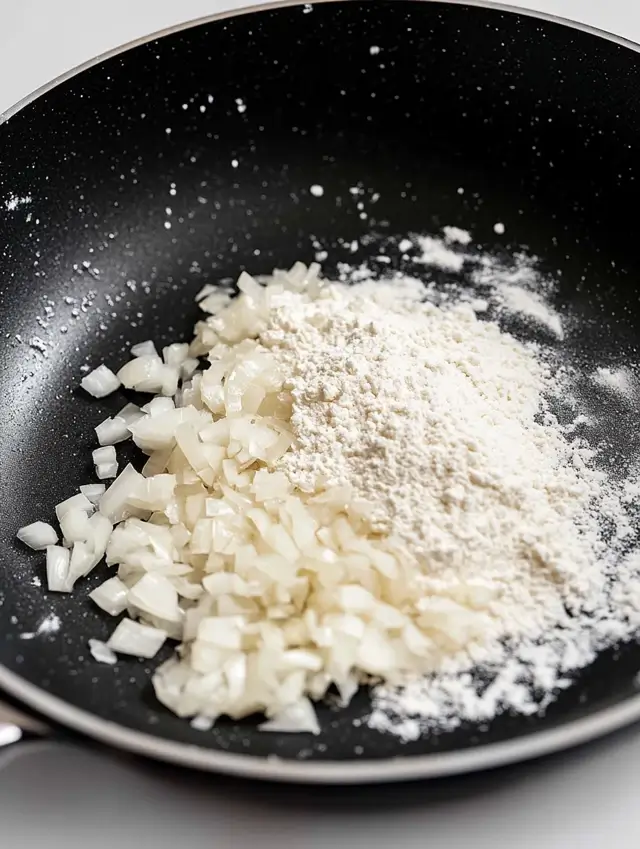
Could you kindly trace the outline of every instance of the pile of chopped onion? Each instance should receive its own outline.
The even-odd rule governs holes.
[[[132,359],[111,379],[109,369],[99,369],[82,384],[99,398],[107,387],[120,385],[157,396],[141,408],[131,404],[95,429],[101,447],[93,453],[99,479],[113,478],[117,469],[115,445],[129,437],[149,458],[140,473],[128,464],[108,487],[92,483],[56,507],[63,543],[51,527],[39,522],[22,529],[17,536],[34,549],[45,548],[48,589],[67,593],[105,557],[115,574],[90,594],[93,601],[110,616],[123,617],[106,644],[93,640],[90,648],[95,660],[112,664],[117,653],[151,659],[167,639],[181,642],[176,654],[155,672],[153,682],[158,698],[173,711],[206,727],[222,715],[238,718],[261,711],[267,716],[266,730],[319,732],[312,700],[321,700],[333,686],[346,705],[362,681],[372,677],[394,682],[403,674],[429,671],[446,638],[450,652],[467,642],[474,625],[468,608],[452,599],[435,611],[426,607],[413,560],[394,540],[373,534],[348,488],[320,489],[313,493],[298,492],[275,464],[292,446],[290,394],[273,355],[255,340],[268,324],[270,310],[292,297],[316,300],[322,290],[317,267],[299,264],[260,282],[242,273],[237,299],[209,286],[200,294],[200,307],[211,315],[196,325],[194,341],[169,345],[159,354],[151,341],[134,346]]]

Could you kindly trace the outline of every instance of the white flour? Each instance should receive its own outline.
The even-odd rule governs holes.
[[[55,613],[50,613],[40,622],[35,632],[24,632],[20,634],[20,638],[24,640],[31,640],[43,635],[48,635],[56,633],[60,630],[61,624],[60,618]]]
[[[14,211],[20,207],[28,204],[32,202],[32,197],[29,195],[21,197],[11,194],[8,199],[4,203],[5,209],[8,211]]]
[[[560,318],[547,303],[554,286],[535,271],[534,261],[518,254],[510,263],[483,255],[463,253],[472,240],[447,227],[444,239],[411,236],[395,246],[403,255],[417,249],[416,263],[452,273],[469,270],[471,286],[438,287],[397,274],[388,284],[374,283],[369,268],[341,265],[342,279],[356,285],[333,288],[326,300],[281,310],[262,341],[274,348],[291,377],[297,445],[281,466],[301,488],[312,490],[319,479],[353,486],[355,496],[371,504],[371,520],[377,529],[395,536],[418,563],[425,613],[442,615],[442,631],[432,634],[441,651],[430,676],[376,689],[369,726],[412,740],[431,728],[451,728],[466,720],[484,722],[505,709],[524,715],[540,711],[571,681],[571,673],[591,662],[600,648],[633,636],[640,626],[640,556],[619,556],[633,529],[627,511],[633,486],[615,485],[593,467],[593,452],[572,433],[589,420],[581,411],[561,427],[548,405],[568,397],[571,370],[546,367],[539,347],[527,348],[489,322],[475,318],[491,308],[495,317],[514,313],[550,330],[555,340],[564,337]],[[606,525],[614,529],[612,540],[601,532]]]
[[[601,387],[624,397],[628,397],[634,394],[636,389],[634,376],[631,370],[625,367],[621,367],[614,369],[604,367],[597,368],[592,376],[593,381]]]
[[[492,310],[494,317],[519,317],[535,327],[549,332],[551,336],[559,340],[564,339],[566,319],[555,310],[550,301],[554,294],[555,285],[553,281],[542,276],[537,269],[537,258],[518,251],[506,257],[472,249],[472,237],[469,232],[456,227],[446,226],[443,230],[443,237],[412,234],[400,239],[386,240],[384,244],[385,255],[376,259],[391,261],[395,254],[411,264],[422,281],[431,269],[454,276],[445,285],[427,284],[426,297],[432,298],[438,303],[451,299],[470,303],[476,313]],[[356,267],[345,262],[338,264],[340,281],[353,283],[375,278],[376,274],[366,263]],[[316,255],[317,261],[324,261],[328,255],[326,250],[319,250]],[[396,276],[406,279],[407,271]],[[460,283],[460,276],[464,273],[464,282]]]

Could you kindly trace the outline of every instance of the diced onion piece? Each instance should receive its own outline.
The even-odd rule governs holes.
[[[214,444],[222,446],[228,446],[230,439],[230,419],[223,418],[209,424],[199,432],[199,436],[202,442]]]
[[[135,444],[147,453],[158,450],[171,448],[175,443],[175,435],[178,427],[184,423],[195,422],[200,418],[200,413],[192,407],[174,409],[171,399],[162,399],[172,403],[170,408],[157,413],[155,408],[149,410],[149,415],[132,425],[131,430]]]
[[[260,731],[287,733],[310,733],[318,736],[321,731],[314,708],[308,699],[302,698],[297,703],[287,706],[277,713],[273,718],[259,726]]]
[[[375,599],[370,592],[363,587],[355,585],[344,585],[339,588],[337,592],[337,601],[342,609],[351,613],[360,613],[367,612],[373,609],[375,605]]]
[[[198,715],[193,718],[190,723],[190,726],[195,730],[203,732],[206,732],[212,729],[214,725],[214,720],[206,716]]]
[[[181,622],[182,614],[178,604],[178,594],[171,582],[164,576],[152,573],[146,573],[130,590],[128,596],[128,604],[133,607],[156,618],[170,622]]]
[[[101,480],[106,480],[116,478],[118,471],[118,466],[117,462],[99,464],[96,468],[96,475]]]
[[[150,478],[145,478],[144,483],[139,486],[135,495],[131,497],[129,502],[132,506],[148,510],[157,511],[162,511],[166,509],[173,496],[177,481],[176,476],[171,474],[157,474]]]
[[[259,299],[263,297],[265,290],[253,277],[246,272],[243,271],[240,275],[237,282],[238,289],[250,298]]]
[[[103,464],[111,464],[116,463],[117,459],[115,448],[111,445],[99,448],[92,452],[92,458],[95,466],[99,466]]]
[[[146,479],[165,472],[172,453],[172,449],[162,449],[153,452],[145,464],[141,472]]]
[[[93,512],[94,506],[83,493],[79,493],[56,505],[55,510],[59,522],[67,511],[77,508],[84,510],[88,513]]]
[[[170,397],[175,396],[178,390],[178,385],[180,377],[180,368],[172,366],[165,365],[163,375],[163,379],[161,391],[163,396]]]
[[[287,432],[282,432],[278,437],[266,450],[266,461],[270,464],[276,463],[289,449],[293,443],[293,435]]]
[[[80,486],[80,492],[90,501],[92,505],[97,505],[105,491],[106,488],[104,484],[89,484]]]
[[[117,662],[117,656],[109,646],[103,642],[95,639],[89,639],[88,642],[90,653],[97,662],[113,665]]]
[[[379,629],[369,626],[366,631],[358,647],[357,662],[359,667],[367,674],[385,676],[397,668],[397,661],[395,653],[390,641]]]
[[[125,654],[148,659],[153,658],[161,648],[167,638],[166,631],[153,627],[141,624],[125,617],[118,625],[107,642],[107,647],[120,654]]]
[[[152,340],[147,340],[136,344],[130,349],[133,357],[149,356],[158,358],[158,354],[155,345]]]
[[[236,512],[226,499],[220,498],[204,498],[205,513],[208,518],[224,516],[232,516]]]
[[[102,398],[114,392],[120,387],[121,383],[117,376],[106,366],[103,364],[98,367],[86,375],[81,381],[82,388],[93,397]]]
[[[126,585],[115,575],[100,585],[89,594],[89,597],[103,610],[112,616],[120,615],[127,608],[127,598],[129,591]]]
[[[142,418],[144,415],[140,407],[132,403],[129,403],[117,414],[116,418],[123,421],[127,427]]]
[[[76,581],[89,573],[95,564],[93,551],[91,547],[85,542],[80,541],[75,543],[72,548],[68,573],[67,582],[70,590],[72,589]]]
[[[197,639],[223,649],[236,650],[240,650],[242,641],[242,627],[245,625],[243,617],[237,616],[229,616],[225,617],[207,617],[202,620],[198,629]]]
[[[207,592],[215,597],[226,595],[236,595],[246,597],[251,596],[251,586],[239,575],[234,573],[222,572],[217,572],[202,578],[202,585]]]
[[[348,675],[343,679],[337,680],[335,684],[340,696],[340,705],[343,707],[347,707],[350,703],[353,697],[357,692],[359,688],[356,678],[352,675]]]
[[[161,359],[156,355],[142,355],[127,363],[119,371],[117,376],[124,386],[129,389],[134,389],[139,392],[158,393],[162,391],[165,374],[165,367]]]
[[[58,535],[52,526],[45,522],[37,521],[19,529],[16,536],[22,542],[34,550],[43,550],[50,546],[55,546],[58,540]]]
[[[62,546],[53,545],[46,548],[46,562],[47,584],[49,590],[53,592],[70,592],[71,588],[67,582],[70,560],[70,551]]]
[[[200,308],[205,312],[216,313],[228,303],[230,297],[227,293],[221,292],[214,292],[201,300],[199,304]]]
[[[161,396],[156,396],[142,409],[153,418],[157,417],[175,410],[175,405],[172,399]]]
[[[195,298],[196,303],[198,303],[202,300],[209,295],[220,291],[216,286],[210,283],[206,283],[200,290],[196,295]],[[224,303],[224,307],[228,303],[230,299],[228,294]]]
[[[303,669],[309,671],[318,671],[322,668],[323,664],[322,658],[317,653],[300,649],[296,649],[285,652],[282,657],[283,663],[287,668],[294,669]]]
[[[113,530],[113,525],[106,516],[99,512],[97,512],[89,519],[87,541],[93,552],[96,565],[104,555]]]
[[[88,532],[89,519],[86,512],[79,508],[74,508],[67,510],[60,520],[60,525],[63,536],[67,542],[72,543],[86,540]]]
[[[163,358],[166,365],[174,367],[180,367],[189,356],[189,343],[174,343],[163,348]]]
[[[113,418],[109,418],[100,423],[95,429],[96,434],[99,444],[103,446],[110,446],[126,440],[131,436],[129,429],[125,421],[118,417]]]
[[[224,391],[225,406],[228,415],[239,414],[242,410],[242,397],[247,389],[261,373],[271,365],[275,372],[275,363],[269,355],[262,355],[253,359],[249,357],[239,362],[232,370],[225,382]]]
[[[200,364],[198,360],[194,358],[189,357],[183,361],[180,366],[180,373],[181,379],[185,381],[191,379],[198,369]]]
[[[176,442],[194,471],[209,485],[213,484],[214,476],[213,472],[209,464],[207,456],[195,430],[190,424],[181,424],[176,430],[175,434]]]
[[[136,471],[132,465],[128,464],[111,486],[107,489],[100,502],[99,511],[115,524],[122,521],[129,516],[133,514],[130,505],[130,499],[135,496],[144,484],[145,479]]]

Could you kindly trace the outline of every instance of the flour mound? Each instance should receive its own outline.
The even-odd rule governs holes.
[[[376,689],[371,726],[413,740],[429,726],[452,727],[465,719],[488,720],[503,708],[533,714],[569,683],[567,673],[590,662],[606,640],[626,638],[640,619],[615,607],[609,591],[612,560],[607,558],[601,528],[603,514],[625,527],[623,506],[592,463],[592,452],[552,415],[549,401],[562,391],[557,374],[542,360],[537,349],[523,345],[492,322],[479,320],[469,304],[438,306],[424,301],[425,288],[414,280],[328,286],[317,301],[298,298],[275,310],[260,341],[277,357],[293,398],[294,445],[278,465],[303,492],[330,485],[350,487],[357,502],[367,505],[372,528],[401,545],[421,596],[418,606],[438,654],[432,656],[429,675]],[[631,586],[638,571],[631,567],[619,579]]]

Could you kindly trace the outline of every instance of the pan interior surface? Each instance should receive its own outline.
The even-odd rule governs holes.
[[[444,224],[466,228],[482,246],[509,251],[525,245],[560,282],[555,307],[581,319],[567,343],[587,368],[636,363],[640,316],[635,280],[640,270],[635,222],[640,130],[640,63],[633,49],[566,25],[493,9],[433,2],[355,0],[259,11],[172,33],[107,59],[46,92],[0,126],[0,405],[2,409],[0,571],[0,662],[5,669],[65,702],[126,729],[212,752],[197,764],[218,768],[217,752],[308,762],[309,775],[318,762],[370,762],[370,778],[383,778],[388,759],[442,756],[558,730],[628,702],[635,694],[640,651],[634,643],[605,652],[539,717],[500,716],[486,727],[467,726],[407,743],[366,727],[369,699],[362,691],[345,711],[320,708],[321,736],[260,734],[254,721],[222,721],[206,734],[170,714],[154,700],[147,664],[123,658],[113,667],[96,664],[88,653],[88,638],[106,639],[114,623],[91,605],[86,592],[105,579],[106,569],[98,569],[71,597],[45,592],[43,558],[31,555],[14,541],[15,529],[36,519],[53,520],[53,506],[92,478],[93,427],[122,406],[123,396],[93,402],[76,390],[85,365],[124,363],[131,344],[151,338],[161,344],[189,337],[197,313],[193,298],[204,283],[313,260],[317,242],[326,247],[329,278],[352,241],[362,246],[354,259],[367,259],[366,236],[439,231]],[[628,463],[639,455],[638,406],[610,404],[604,422],[615,462]],[[52,613],[61,620],[59,629],[24,640]],[[506,222],[506,235],[495,235],[494,223]],[[367,200],[366,219],[356,203],[361,196]],[[321,198],[310,189],[322,184]]]

